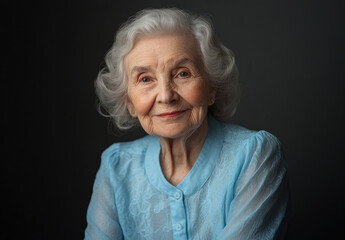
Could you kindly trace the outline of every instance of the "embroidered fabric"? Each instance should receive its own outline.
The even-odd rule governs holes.
[[[96,177],[94,188],[87,214],[88,225],[85,231],[85,239],[273,239],[285,215],[288,199],[287,169],[280,142],[270,133],[263,131],[251,131],[236,125],[222,123],[209,116],[209,131],[202,150],[195,164],[190,172],[180,184],[176,187],[167,182],[160,168],[159,163],[160,144],[158,138],[149,136],[131,142],[114,144],[103,153],[101,165]]]

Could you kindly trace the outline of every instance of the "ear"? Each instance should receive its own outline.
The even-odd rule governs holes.
[[[209,91],[208,105],[210,106],[214,104],[216,97],[217,89],[215,88],[211,88],[210,93]]]
[[[137,115],[135,108],[133,104],[129,98],[127,98],[127,108],[130,114],[134,119],[135,117],[136,119]]]

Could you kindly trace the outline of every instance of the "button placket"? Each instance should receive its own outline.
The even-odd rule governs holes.
[[[174,239],[187,239],[186,224],[186,211],[185,207],[184,196],[182,191],[178,189],[175,189],[175,191],[171,193],[170,198],[170,205],[172,225],[173,231]]]

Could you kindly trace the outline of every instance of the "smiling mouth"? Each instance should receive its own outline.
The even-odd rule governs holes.
[[[178,111],[168,112],[157,115],[158,117],[163,118],[169,119],[170,118],[174,118],[179,116],[185,112],[187,110],[182,110],[184,111]]]

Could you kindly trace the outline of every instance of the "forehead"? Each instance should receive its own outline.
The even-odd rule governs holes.
[[[184,59],[190,59],[189,63],[195,63],[200,61],[201,59],[197,42],[191,35],[187,34],[163,34],[165,35],[150,36],[144,37],[136,41],[132,49],[125,57],[125,63],[126,69],[129,74],[134,67],[143,66],[158,67],[161,65],[173,64],[180,61]]]

